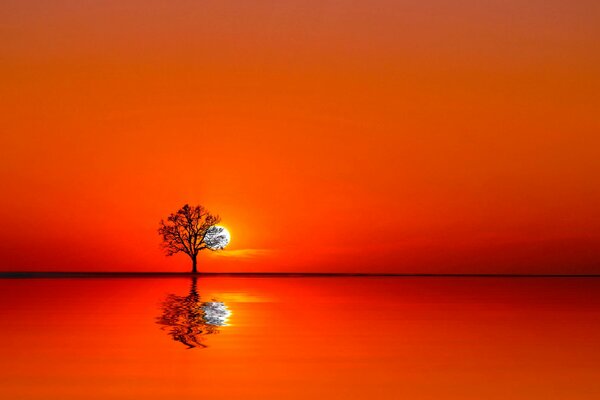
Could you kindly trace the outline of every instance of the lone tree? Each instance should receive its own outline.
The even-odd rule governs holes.
[[[166,256],[171,256],[180,252],[187,254],[192,260],[192,273],[197,273],[197,256],[200,251],[205,249],[216,250],[220,248],[210,245],[205,239],[209,230],[220,221],[219,216],[210,214],[202,205],[192,206],[186,204],[175,213],[169,215],[166,222],[161,220],[158,232],[162,239],[162,245],[166,252]]]

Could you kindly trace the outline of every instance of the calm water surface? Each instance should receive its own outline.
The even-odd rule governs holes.
[[[195,283],[188,277],[166,278],[14,279],[0,279],[0,399],[170,399],[175,398],[258,399],[600,399],[600,279],[586,278],[285,278],[201,277]]]

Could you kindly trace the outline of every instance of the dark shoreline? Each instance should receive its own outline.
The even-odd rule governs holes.
[[[195,274],[184,272],[63,272],[18,272],[0,272],[0,279],[20,279],[43,278],[145,278],[188,277],[196,276],[199,277],[249,277],[253,278],[270,277],[293,278],[328,277],[388,277],[392,278],[411,277],[430,277],[459,278],[463,277],[484,278],[600,278],[600,274],[437,274],[415,273],[386,274],[384,273],[350,273],[284,272],[208,272]]]

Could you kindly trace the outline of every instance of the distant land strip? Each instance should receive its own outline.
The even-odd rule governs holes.
[[[195,274],[187,272],[66,272],[62,271],[34,272],[24,272],[10,271],[8,272],[0,272],[0,279],[56,278],[137,278],[190,277],[194,276],[201,277],[279,277],[283,278],[338,277],[444,277],[452,278],[461,277],[494,278],[600,278],[600,274],[507,274],[491,273],[487,274],[477,273],[442,273],[438,274],[432,273],[360,273],[326,272],[207,272]]]

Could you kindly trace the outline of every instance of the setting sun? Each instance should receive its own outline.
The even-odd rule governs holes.
[[[600,30],[600,0],[226,0],[0,0],[0,324],[0,400],[122,400],[185,399],[244,400],[600,400]]]

